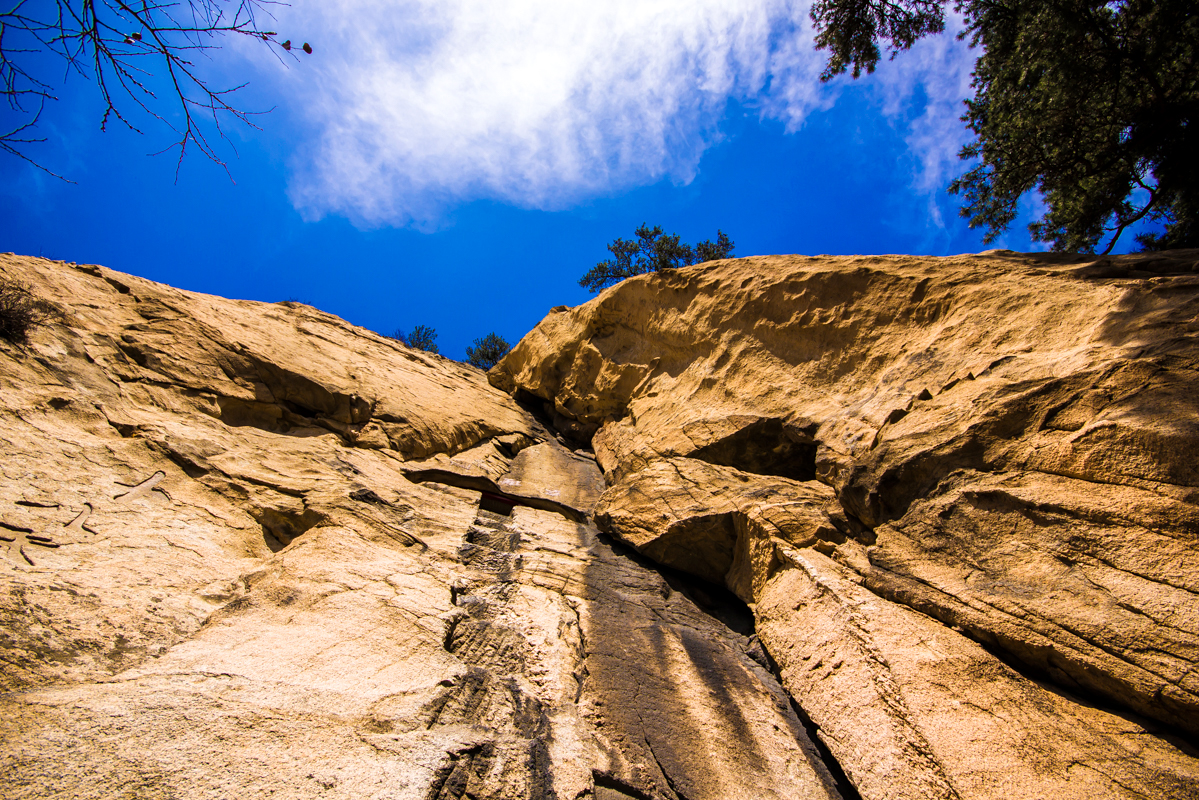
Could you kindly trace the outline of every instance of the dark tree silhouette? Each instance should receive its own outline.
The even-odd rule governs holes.
[[[1137,236],[1144,248],[1199,247],[1199,17],[1194,0],[955,0],[955,8],[965,16],[971,44],[981,49],[974,71],[974,95],[963,119],[976,137],[960,154],[976,164],[949,187],[966,200],[962,212],[972,227],[984,227],[988,243],[1014,221],[1020,199],[1031,190],[1041,191],[1049,210],[1029,228],[1034,239],[1050,243],[1055,250],[1094,250],[1106,237],[1108,253],[1127,227],[1146,217],[1166,225],[1164,234]],[[893,57],[923,36],[944,31],[944,0],[818,0],[810,12],[817,29],[817,46],[831,52],[824,80],[851,69],[854,77],[873,70],[885,45]]]
[[[872,74],[881,56],[880,43],[889,43],[892,59],[901,51],[908,49],[924,35],[944,32],[944,8],[947,0],[817,0],[809,12],[817,30],[816,47],[830,51],[829,61],[821,78],[826,81],[851,69],[853,78],[858,78],[863,70]]]
[[[439,350],[435,341],[438,335],[433,327],[424,325],[417,325],[407,334],[401,329],[397,329],[393,337],[411,348],[437,354]]]
[[[170,129],[176,140],[160,153],[178,148],[177,170],[190,147],[225,167],[205,129],[209,128],[224,139],[223,123],[229,120],[253,126],[251,112],[233,105],[230,95],[243,86],[213,87],[198,70],[194,59],[217,47],[217,38],[232,34],[260,41],[281,56],[300,50],[311,55],[311,45],[294,46],[260,23],[276,0],[16,0],[0,13],[0,91],[14,120],[0,126],[0,150],[47,170],[27,153],[30,146],[45,139],[36,134],[48,101],[55,100],[55,90],[71,72],[94,83],[105,106],[99,123],[104,130],[113,119],[140,134],[136,118],[143,115]],[[166,97],[156,95],[150,78],[163,75],[170,88]]]
[[[468,346],[466,350],[467,362],[481,369],[488,370],[501,360],[511,349],[511,345],[496,333],[492,332],[483,337],[474,340],[473,346]]]
[[[594,293],[626,278],[641,274],[726,258],[732,254],[734,244],[725,233],[718,230],[716,241],[704,241],[694,246],[682,243],[678,234],[664,235],[662,227],[649,228],[644,222],[635,232],[636,240],[627,240],[619,237],[607,246],[614,258],[598,263],[579,280],[579,284]]]

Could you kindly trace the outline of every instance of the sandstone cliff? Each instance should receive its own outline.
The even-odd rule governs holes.
[[[1088,261],[996,254],[948,259],[745,259],[629,280],[582,307],[550,314],[490,375],[365,331],[304,305],[241,302],[189,293],[96,267],[0,255],[0,268],[61,311],[22,347],[0,342],[0,470],[0,664],[0,786],[4,797],[641,798],[1186,798],[1199,796],[1199,675],[1199,548],[1197,252]]]
[[[598,525],[656,561],[726,585],[753,608],[758,635],[779,668],[785,688],[820,728],[820,735],[863,797],[1199,797],[1194,750],[1178,739],[1199,735],[1199,283],[1199,251],[1091,259],[995,252],[963,257],[750,258],[630,279],[582,306],[549,316],[491,373],[495,386],[543,402],[559,428],[591,441],[610,485],[595,511]]]

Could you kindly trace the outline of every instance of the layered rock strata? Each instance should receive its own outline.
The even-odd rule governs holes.
[[[835,778],[771,669],[748,617],[676,577],[666,578],[595,529],[591,514],[606,484],[590,452],[576,452],[474,368],[416,351],[303,305],[242,302],[184,292],[100,268],[5,255],[0,268],[59,310],[23,347],[0,342],[0,581],[0,664],[0,784],[4,798],[565,798],[704,798],[840,798]]]
[[[752,608],[759,636],[788,690],[863,798],[1199,797],[1199,670],[1199,274],[1199,251],[1098,258],[996,252],[961,257],[751,257],[629,279],[582,306],[552,313],[489,375],[492,383],[526,402],[540,403],[559,429],[592,445],[609,486],[594,512],[599,526],[657,562],[726,585]]]

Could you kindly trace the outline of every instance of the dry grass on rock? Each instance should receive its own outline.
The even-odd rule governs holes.
[[[26,344],[31,330],[55,314],[57,309],[51,304],[35,296],[26,285],[18,281],[0,277],[0,338],[18,344]]]

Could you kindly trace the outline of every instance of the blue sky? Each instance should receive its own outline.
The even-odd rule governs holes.
[[[957,216],[957,203],[943,189],[962,169],[955,153],[968,136],[959,117],[973,59],[967,46],[948,35],[929,39],[860,80],[817,81],[824,55],[813,50],[804,5],[780,0],[617,0],[604,4],[541,0],[500,3],[477,0],[301,0],[278,10],[277,31],[315,46],[313,56],[280,62],[255,42],[228,42],[200,66],[215,85],[250,84],[238,93],[242,107],[274,110],[255,119],[261,129],[226,125],[229,141],[217,144],[233,175],[193,153],[176,173],[172,155],[147,156],[171,143],[170,132],[145,120],[143,136],[112,126],[99,132],[100,107],[93,85],[71,75],[43,116],[44,142],[27,153],[74,183],[58,181],[14,158],[0,155],[0,250],[98,264],[192,290],[265,301],[299,299],[381,333],[425,323],[437,329],[442,353],[460,359],[471,340],[494,330],[514,343],[555,305],[580,303],[591,297],[576,280],[606,254],[605,244],[647,221],[694,242],[724,230],[736,242],[736,254],[961,253],[996,247],[1036,250],[1025,229],[1034,204],[1001,240],[989,246]]]

